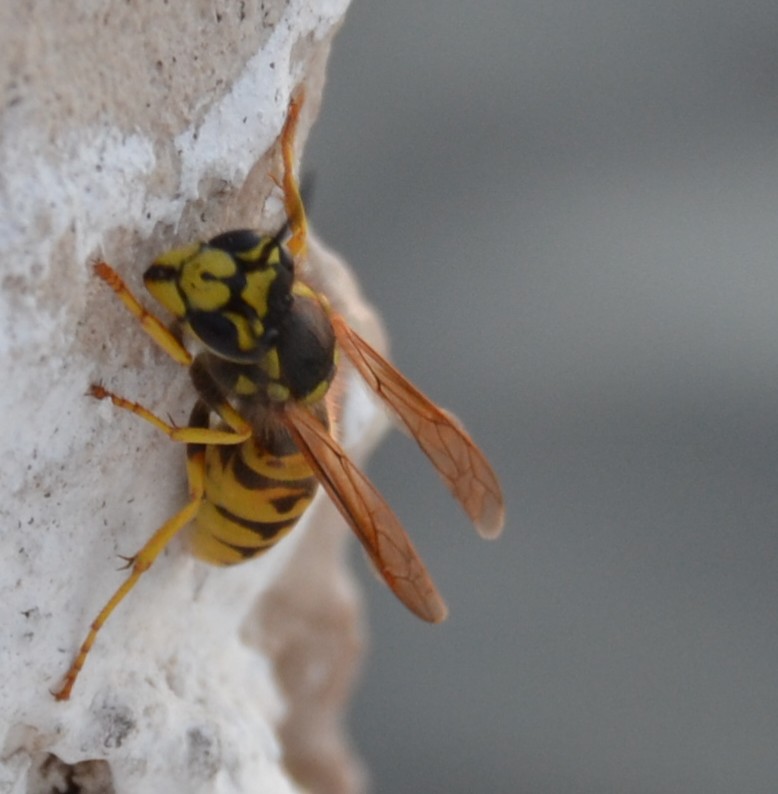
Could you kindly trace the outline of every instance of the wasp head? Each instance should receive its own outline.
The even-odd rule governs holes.
[[[167,252],[156,259],[144,274],[144,283],[149,291],[162,305],[183,322],[206,347],[218,356],[235,362],[253,363],[263,359],[292,303],[291,291],[294,280],[293,261],[277,237],[263,236],[251,230],[239,230],[222,234],[205,243],[199,243]]]

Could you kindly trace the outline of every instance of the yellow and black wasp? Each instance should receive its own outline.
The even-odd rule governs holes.
[[[352,463],[329,429],[333,406],[331,390],[338,349],[420,445],[484,538],[494,538],[501,532],[505,512],[500,485],[489,463],[455,417],[430,401],[347,324],[343,317],[332,311],[326,297],[306,284],[301,272],[307,257],[307,222],[294,171],[294,142],[303,95],[292,100],[281,137],[284,203],[288,222],[272,237],[249,230],[238,230],[162,254],[143,274],[148,290],[204,348],[195,358],[164,323],[145,309],[108,263],[98,262],[95,274],[109,285],[153,340],[176,361],[187,368],[198,396],[187,427],[175,427],[138,404],[93,385],[90,393],[144,418],[175,440],[186,444],[189,502],[158,529],[129,563],[130,573],[95,619],[55,698],[66,701],[101,627],[166,545],[184,527],[193,523],[191,545],[194,555],[214,565],[233,565],[261,554],[288,533],[311,502],[319,482],[359,538],[387,585],[410,610],[425,621],[440,622],[448,610],[424,565],[394,513],[364,474]]]

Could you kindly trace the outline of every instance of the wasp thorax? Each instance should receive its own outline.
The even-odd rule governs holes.
[[[292,306],[277,329],[278,333],[274,344],[278,359],[279,373],[278,383],[294,400],[314,401],[324,396],[334,375],[335,369],[335,334],[328,312],[317,294],[299,282],[294,285]],[[283,400],[283,391],[278,395]]]

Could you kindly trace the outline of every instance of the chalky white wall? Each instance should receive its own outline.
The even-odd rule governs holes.
[[[186,373],[159,352],[90,268],[98,255],[110,261],[140,295],[140,274],[155,255],[168,248],[238,225],[276,231],[285,219],[273,177],[280,175],[276,141],[293,91],[303,82],[308,90],[297,143],[301,149],[318,108],[329,46],[346,9],[347,2],[213,3],[203,0],[185,4],[127,3],[35,4],[0,4],[0,71],[8,77],[0,90],[0,366],[6,377],[0,397],[2,503],[0,507],[0,791],[29,794],[76,789],[84,793],[360,791],[362,775],[341,727],[340,710],[359,660],[362,634],[357,595],[343,563],[344,528],[332,509],[320,499],[290,538],[262,560],[227,571],[196,563],[176,540],[104,627],[68,703],[56,703],[50,691],[58,687],[95,613],[124,578],[117,554],[132,554],[185,499],[184,450],[138,420],[84,395],[95,380],[184,424],[193,399]],[[334,303],[380,343],[380,327],[340,262],[315,244],[309,261]],[[343,442],[359,460],[373,442],[384,420],[350,379],[343,390]]]

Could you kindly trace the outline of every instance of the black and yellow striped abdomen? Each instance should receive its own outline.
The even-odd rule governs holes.
[[[310,503],[316,491],[317,481],[302,455],[294,450],[279,455],[265,448],[253,437],[239,446],[205,446],[205,498],[200,507],[191,533],[191,549],[193,554],[204,561],[217,565],[228,565],[242,562],[262,553],[279,541],[291,530]]]

